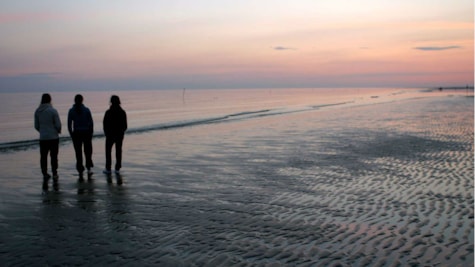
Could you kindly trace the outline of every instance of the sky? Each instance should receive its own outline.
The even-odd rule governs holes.
[[[474,0],[240,0],[177,0],[51,1],[0,0],[0,91],[59,90],[161,89],[190,88],[363,87],[426,87],[474,85]]]

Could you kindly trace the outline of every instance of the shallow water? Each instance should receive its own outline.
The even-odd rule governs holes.
[[[186,90],[115,91],[92,91],[80,92],[84,98],[84,104],[91,109],[95,125],[95,135],[102,135],[102,120],[105,112],[109,106],[109,99],[112,94],[116,94],[120,96],[123,108],[127,111],[129,126],[129,132],[154,130],[173,127],[187,127],[193,125],[225,120],[271,115],[313,109],[331,108],[335,105],[359,105],[369,103],[386,102],[401,98],[409,98],[428,94],[416,89],[374,89],[363,88],[359,89],[272,89]],[[33,127],[33,114],[39,103],[42,94],[34,93],[0,93],[0,97],[2,105],[0,116],[0,149],[30,146],[36,142],[38,134]],[[58,110],[63,125],[62,138],[67,139],[69,135],[67,129],[67,114],[72,105],[76,92],[51,92],[53,106]]]
[[[122,184],[113,176],[111,182],[99,172],[104,164],[103,138],[94,139],[96,171],[92,181],[79,182],[74,171],[74,155],[71,144],[65,142],[60,150],[60,190],[42,194],[38,152],[34,149],[0,153],[0,161],[2,185],[0,195],[0,257],[6,265],[86,265],[245,266],[288,265],[311,266],[347,265],[352,266],[424,266],[473,266],[473,128],[473,98],[445,96],[406,100],[382,104],[347,106],[208,124],[126,135]]]

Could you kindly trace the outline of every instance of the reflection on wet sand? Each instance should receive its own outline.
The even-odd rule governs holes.
[[[473,99],[451,97],[432,99],[418,99],[384,105],[342,108],[335,112],[319,111],[193,128],[132,135],[127,138],[125,175],[97,176],[90,180],[79,182],[76,176],[62,175],[60,191],[50,190],[39,198],[40,184],[33,171],[5,169],[9,175],[0,191],[0,257],[11,266],[48,265],[115,266],[119,265],[166,266],[473,266]],[[9,156],[28,160],[27,153],[16,152]],[[38,159],[31,156],[30,164]]]
[[[114,182],[113,178],[115,178],[117,185],[122,185],[123,183],[123,178],[122,174],[117,172],[118,173],[115,173],[105,174],[107,178],[107,182],[108,184],[112,184]]]

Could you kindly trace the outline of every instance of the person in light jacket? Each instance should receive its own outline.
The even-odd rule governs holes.
[[[51,105],[51,96],[46,93],[42,95],[41,103],[34,113],[34,127],[39,132],[40,154],[40,164],[43,177],[43,188],[47,187],[49,178],[51,178],[51,174],[48,174],[47,158],[49,153],[51,160],[51,167],[54,181],[56,184],[59,177],[57,172],[58,168],[59,137],[61,130],[61,123],[59,115],[56,109]]]
[[[93,131],[93,121],[91,111],[83,103],[83,96],[79,94],[74,99],[75,103],[68,113],[68,130],[73,142],[76,159],[76,168],[81,178],[85,169],[83,163],[83,146],[84,148],[85,164],[87,169],[88,177],[92,174],[91,168],[93,167],[92,155],[93,151],[92,143]]]
[[[106,112],[103,121],[103,127],[104,133],[106,137],[105,147],[106,161],[106,167],[104,171],[105,174],[111,174],[112,158],[111,153],[112,147],[115,143],[116,160],[115,169],[115,173],[119,173],[122,166],[122,146],[125,132],[127,129],[127,117],[126,112],[122,109],[120,99],[117,95],[112,95],[110,101],[110,108]]]

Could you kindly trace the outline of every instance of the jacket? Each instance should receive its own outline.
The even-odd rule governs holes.
[[[58,139],[61,132],[61,123],[59,115],[56,109],[52,105],[48,103],[49,104],[42,104],[36,109],[34,117],[34,125],[35,129],[39,132],[40,136],[39,140],[49,140]]]
[[[93,134],[93,122],[92,115],[89,109],[90,108],[88,108],[81,104],[79,108],[79,113],[75,106],[77,105],[75,105],[69,110],[68,115],[68,130],[71,136],[74,132],[80,132]]]
[[[103,121],[103,128],[105,135],[110,137],[112,136],[116,136],[118,137],[123,136],[128,127],[127,123],[127,119],[126,112],[119,106],[111,106],[109,110],[106,111]]]

